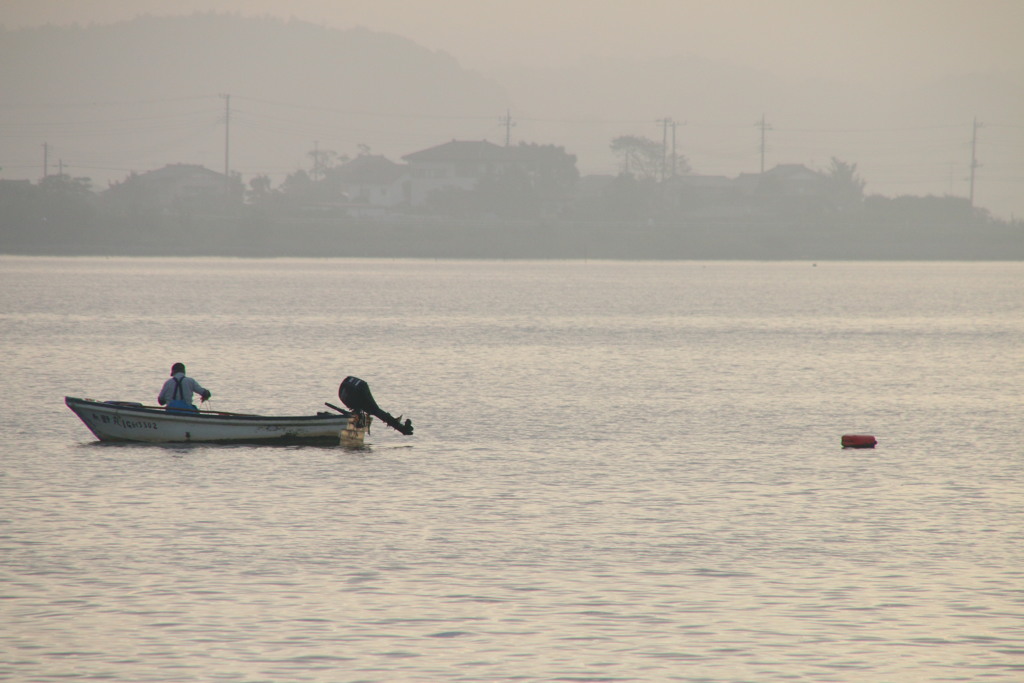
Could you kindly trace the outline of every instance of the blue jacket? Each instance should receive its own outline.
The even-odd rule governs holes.
[[[180,372],[175,374],[165,382],[158,396],[158,403],[162,406],[175,399],[181,400],[188,404],[192,403],[193,394],[205,395],[208,391],[200,385],[195,379],[188,377],[183,373]]]

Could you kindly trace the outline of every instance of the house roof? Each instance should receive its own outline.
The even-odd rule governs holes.
[[[345,183],[353,183],[387,185],[401,177],[407,171],[405,166],[391,161],[381,155],[362,155],[329,172],[339,181]]]
[[[802,164],[780,164],[765,172],[763,175],[790,178],[821,178],[824,174],[814,171]]]
[[[415,163],[446,162],[459,162],[502,161],[508,159],[508,149],[487,141],[466,141],[452,140],[450,142],[403,156],[403,160]]]
[[[198,164],[170,164],[158,169],[141,173],[132,173],[124,182],[159,183],[186,178],[193,178],[202,177],[212,180],[223,181],[224,175]]]

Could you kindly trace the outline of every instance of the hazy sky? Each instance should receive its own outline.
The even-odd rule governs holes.
[[[405,36],[426,47],[450,53],[469,68],[495,63],[568,65],[593,57],[653,57],[682,52],[767,69],[782,76],[890,80],[933,78],[949,73],[1024,67],[1024,0],[0,0],[0,21],[7,29],[50,23],[107,23],[144,14],[178,14],[207,11],[291,17],[339,28],[358,26]]]

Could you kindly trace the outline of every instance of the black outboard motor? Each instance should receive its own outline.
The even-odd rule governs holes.
[[[413,427],[410,420],[401,421],[401,415],[397,419],[380,408],[375,401],[366,382],[358,377],[348,376],[342,382],[339,387],[339,398],[350,410],[366,413],[381,419],[390,427],[405,435],[412,435]]]

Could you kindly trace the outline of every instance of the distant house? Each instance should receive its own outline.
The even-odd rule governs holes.
[[[550,145],[522,144],[506,147],[485,141],[465,141],[453,140],[447,143],[403,156],[409,167],[409,204],[414,207],[423,206],[434,193],[446,191],[472,191],[479,188],[482,181],[516,177],[536,191],[537,198],[547,206],[566,201],[572,187],[578,179],[575,156],[566,154],[564,149]]]
[[[172,164],[156,170],[139,174],[133,172],[122,182],[112,184],[104,194],[109,201],[137,207],[154,207],[165,212],[184,209],[211,207],[222,201],[225,195],[225,176],[200,165],[186,164]],[[237,181],[230,186],[233,191]]]
[[[410,186],[409,202],[411,206],[422,206],[433,193],[444,190],[474,190],[482,178],[499,173],[509,162],[508,149],[486,141],[463,141],[453,140],[447,143],[403,156],[409,166]]]
[[[741,191],[735,180],[725,176],[715,175],[706,175],[688,174],[674,177],[665,181],[667,186],[673,191],[666,194],[666,198],[671,198],[675,201],[670,203],[670,208],[698,208],[710,205],[717,205],[739,202]]]
[[[408,202],[410,189],[409,170],[407,166],[393,162],[380,155],[361,155],[343,165],[326,172],[326,180],[333,185],[335,190],[346,198],[346,208],[349,215],[356,216],[369,216],[382,215],[395,208]]]
[[[33,190],[33,186],[30,180],[22,180],[0,179],[0,198],[12,197],[19,195],[24,195],[29,193]]]
[[[735,181],[744,193],[765,197],[788,198],[811,198],[823,196],[827,192],[828,175],[807,168],[802,164],[781,164],[761,174],[741,174]]]

